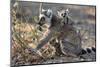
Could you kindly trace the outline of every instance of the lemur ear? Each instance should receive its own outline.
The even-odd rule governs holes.
[[[62,16],[61,15],[60,11],[57,11],[58,16]]]
[[[57,14],[60,14],[59,10],[58,12],[57,10]]]
[[[66,11],[69,11],[69,9],[66,9]]]
[[[44,9],[42,9],[42,12],[47,11]]]
[[[49,18],[52,17],[53,12],[51,11],[53,10],[49,9],[47,11],[47,15]]]
[[[65,9],[67,10],[65,11],[69,13],[69,9]]]

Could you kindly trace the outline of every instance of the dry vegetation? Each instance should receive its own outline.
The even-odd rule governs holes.
[[[52,57],[55,53],[55,48],[53,46],[49,45],[44,46],[40,51],[40,53],[41,51],[43,56],[41,56],[35,53],[30,50],[32,48],[34,49],[35,48],[42,37],[46,29],[45,28],[45,27],[42,28],[42,32],[40,29],[38,25],[36,25],[36,21],[35,23],[34,18],[36,19],[36,17],[33,18],[33,22],[34,21],[32,24],[28,23],[27,19],[24,21],[22,21],[16,18],[16,13],[12,8],[12,30],[11,28],[12,32],[12,47],[11,51],[12,49],[12,54],[11,58],[12,60],[12,64],[17,65],[26,65],[33,64],[37,64],[41,63],[44,59],[44,58],[48,59],[46,58]]]

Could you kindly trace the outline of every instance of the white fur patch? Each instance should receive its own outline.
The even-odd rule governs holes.
[[[67,9],[65,10],[57,11],[59,17],[62,18],[63,18],[62,14],[66,13],[66,17],[67,17],[69,13],[69,9]]]
[[[42,23],[44,23],[48,26],[50,27],[51,25],[51,21],[53,13],[51,9],[46,10],[42,9],[42,12],[46,11],[48,12],[46,14],[48,15],[42,14],[42,13],[39,15],[39,19],[41,19],[43,16],[45,19],[46,20]]]

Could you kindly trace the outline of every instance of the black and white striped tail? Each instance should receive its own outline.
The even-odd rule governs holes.
[[[93,52],[96,53],[96,48],[94,47],[89,47],[91,48],[82,49],[82,51],[78,54],[81,55],[91,53]]]

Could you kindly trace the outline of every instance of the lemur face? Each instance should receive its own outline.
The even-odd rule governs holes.
[[[39,16],[39,25],[41,26],[45,24],[46,24],[50,26],[51,25],[51,21],[53,13],[51,9],[45,10],[43,8]]]
[[[60,18],[64,18],[68,16],[69,10],[67,9],[65,10],[57,11],[58,15]]]

